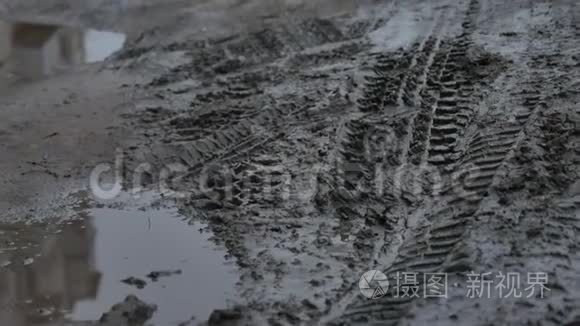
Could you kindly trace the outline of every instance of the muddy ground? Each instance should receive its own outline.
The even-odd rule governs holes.
[[[144,209],[171,201],[186,219],[205,223],[215,245],[222,247],[235,262],[239,277],[231,304],[195,321],[215,325],[575,325],[580,323],[580,299],[578,234],[580,230],[580,3],[562,0],[378,1],[244,1],[127,1],[1,0],[0,14],[4,20],[28,20],[116,31],[127,34],[125,46],[102,63],[77,66],[64,73],[31,82],[8,83],[0,92],[0,207],[3,224],[40,223],[55,225],[79,218],[79,211],[92,207],[123,207],[123,200],[103,201],[89,187],[89,176],[97,164],[119,162],[119,176],[126,191],[144,188],[162,195]],[[447,298],[409,297],[391,285],[385,296],[371,301],[360,294],[359,277],[369,269],[384,271],[393,286],[399,273],[448,273]],[[504,298],[466,298],[470,273],[547,273],[547,294]],[[191,293],[192,304],[203,301],[203,294]],[[193,324],[186,315],[175,318]]]

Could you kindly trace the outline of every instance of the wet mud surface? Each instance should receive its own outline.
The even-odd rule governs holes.
[[[6,196],[1,203],[9,238],[43,249],[42,236],[73,220],[85,226],[54,236],[56,243],[84,233],[92,249],[82,245],[74,248],[95,255],[93,263],[81,265],[90,281],[74,296],[57,304],[66,322],[97,321],[103,312],[132,293],[129,301],[148,318],[150,310],[135,300],[157,305],[149,321],[156,325],[185,324],[232,325],[520,325],[524,324],[571,325],[580,322],[577,249],[580,212],[579,150],[580,6],[572,1],[465,1],[281,1],[115,2],[76,7],[61,1],[10,3],[0,7],[3,15],[38,17],[54,22],[65,19],[76,27],[112,30],[126,35],[125,45],[103,62],[87,66],[81,65],[49,78],[2,89],[0,131],[8,158],[0,165]],[[547,273],[549,295],[502,298],[466,298],[468,274],[500,271],[504,273]],[[392,285],[379,298],[370,300],[360,294],[359,279],[367,270],[381,270],[393,285],[402,272],[412,272],[419,276],[446,272],[448,289],[445,299],[404,296]],[[19,253],[0,265],[7,278],[14,267],[33,271],[44,259],[20,244]],[[133,210],[121,189],[132,195],[157,193],[142,210]],[[52,226],[25,233],[31,221]],[[94,171],[107,182],[95,192]],[[61,121],[76,121],[77,129],[64,129]],[[79,191],[82,195],[83,217],[79,219]],[[25,99],[23,94],[37,94],[41,100]],[[49,115],[47,105],[60,103]]]

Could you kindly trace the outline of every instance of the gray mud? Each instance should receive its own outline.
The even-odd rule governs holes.
[[[0,140],[6,154],[0,163],[2,220],[19,230],[24,222],[64,223],[78,215],[78,205],[98,215],[128,204],[122,197],[104,204],[87,189],[89,175],[100,162],[108,164],[108,182],[132,193],[147,190],[162,193],[145,208],[144,214],[153,214],[160,203],[172,203],[193,227],[166,216],[155,221],[153,234],[128,236],[122,244],[107,239],[103,262],[104,289],[84,317],[93,319],[134,290],[146,303],[158,305],[157,324],[164,326],[168,320],[223,325],[575,325],[580,323],[580,297],[578,241],[580,229],[580,55],[580,5],[570,0],[365,1],[91,1],[2,1],[0,15],[11,20],[35,19],[47,23],[113,31],[127,35],[124,47],[100,63],[76,66],[56,76],[0,89]],[[178,262],[189,251],[155,246],[162,242],[173,245],[182,241],[195,248],[214,245],[225,250],[236,271],[210,301],[207,291],[194,291],[201,280]],[[518,273],[524,281],[528,273],[546,273],[546,295],[466,298],[471,273]],[[448,285],[445,298],[411,297],[394,286],[403,272],[415,273],[422,280],[432,273],[445,273]],[[378,299],[366,299],[359,289],[360,276],[370,269],[383,271],[391,285]],[[145,232],[121,217],[101,220],[106,230]],[[215,265],[208,283],[230,267],[215,252],[199,259]],[[180,288],[166,297],[157,287],[165,281]],[[198,237],[195,223],[202,223],[213,237]],[[128,255],[128,265],[119,263],[117,254]],[[167,228],[171,241],[156,233]],[[148,255],[158,249],[164,250],[149,261]]]

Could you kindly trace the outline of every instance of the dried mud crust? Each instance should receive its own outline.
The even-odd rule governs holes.
[[[275,21],[260,31],[140,49],[137,43],[117,55],[116,68],[135,69],[152,54],[180,59],[140,87],[152,95],[141,103],[140,120],[149,132],[160,136],[148,144],[157,163],[183,163],[189,170],[185,185],[188,195],[182,211],[208,222],[218,241],[235,257],[242,273],[239,287],[247,306],[214,314],[208,324],[329,324],[336,325],[457,323],[474,325],[539,323],[559,325],[577,323],[579,292],[575,280],[579,206],[578,163],[579,119],[577,87],[580,79],[580,65],[576,50],[580,12],[577,5],[566,2],[473,0],[434,5],[411,2],[394,2],[373,11],[335,17]],[[547,298],[494,299],[464,299],[467,272],[499,271],[505,272],[548,272],[551,290]],[[384,298],[369,301],[358,294],[358,278],[368,269],[384,270],[392,283],[397,272],[429,273],[449,272],[449,298],[445,300],[401,297],[392,286]],[[418,32],[400,47],[389,48],[391,30]],[[410,25],[403,24],[410,11],[419,17]],[[208,176],[200,185],[200,175]]]

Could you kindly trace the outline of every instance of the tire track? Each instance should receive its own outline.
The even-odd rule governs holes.
[[[462,24],[463,32],[451,45],[446,55],[441,72],[431,83],[435,86],[436,99],[434,104],[431,108],[431,121],[427,126],[428,140],[425,150],[421,155],[420,163],[427,163],[435,165],[452,165],[457,158],[455,150],[458,140],[474,112],[469,105],[474,94],[473,84],[465,77],[461,70],[462,66],[461,61],[467,56],[467,52],[472,43],[471,36],[475,28],[474,22],[479,11],[480,4],[476,1],[470,1],[466,17]]]
[[[529,76],[523,80],[513,80],[513,86],[506,91],[508,101],[502,104],[511,108],[507,121],[501,122],[478,132],[474,138],[470,141],[458,167],[465,171],[467,175],[460,191],[464,191],[463,197],[476,203],[486,196],[490,187],[497,183],[498,172],[505,163],[513,158],[525,137],[532,133],[530,129],[532,122],[538,120],[538,116],[542,110],[548,107],[547,102],[552,93],[557,91],[551,86],[547,86],[559,73],[553,64],[552,55],[558,52],[559,44],[555,49],[549,41],[546,45],[539,44],[530,39],[527,53],[535,53],[527,59],[527,67],[523,67],[517,75]],[[496,120],[501,121],[499,115]]]
[[[442,13],[436,17],[428,35],[419,43],[414,43],[408,51],[401,51],[388,55],[380,55],[374,70],[374,76],[365,76],[367,83],[362,97],[359,101],[359,110],[363,112],[372,112],[382,114],[386,113],[389,107],[395,107],[398,111],[408,107],[416,108],[422,101],[423,90],[428,86],[428,76],[432,75],[432,70],[438,68],[437,61],[441,44],[441,39],[445,32],[446,22],[446,13]],[[412,130],[414,129],[414,120],[412,116],[407,122],[406,130],[400,135],[403,139],[400,153],[398,153],[400,163],[406,163],[409,149],[411,145]]]
[[[456,209],[445,208],[425,217],[424,221],[432,221],[427,224],[416,222],[418,226],[413,230],[406,226],[407,233],[398,249],[394,249],[397,253],[386,272],[390,281],[394,282],[398,276],[397,272],[408,271],[417,272],[420,280],[425,272],[439,270],[448,260],[461,261],[463,257],[451,255],[457,244],[461,241],[466,221],[458,217],[468,217],[475,209],[469,205],[463,205]],[[392,286],[388,291],[386,296],[378,300],[360,302],[356,301],[346,308],[337,324],[369,324],[396,325],[407,312],[414,300],[399,293]],[[426,68],[422,85],[438,87],[438,78],[444,83],[453,81],[453,77],[445,73],[447,69],[453,68],[454,64],[452,60],[446,60],[439,68],[436,64],[431,72]],[[470,2],[463,26],[462,38],[468,39],[474,28],[474,22],[478,14],[479,2],[475,0]],[[431,54],[430,57],[433,62],[438,59],[447,59],[463,55],[468,43],[460,38],[456,48],[442,54]],[[440,92],[446,96],[437,100],[437,105],[449,105],[453,104],[450,99],[455,94],[447,94],[444,89]],[[461,264],[449,266],[449,269],[460,268]],[[420,113],[417,117],[425,120],[425,115]],[[449,218],[450,212],[454,213],[455,219]],[[422,102],[429,103],[429,97]],[[437,126],[435,130],[444,129]]]
[[[172,152],[176,152],[180,161],[188,167],[189,171],[183,178],[190,181],[188,191],[192,193],[191,199],[195,202],[194,206],[210,210],[238,207],[257,203],[253,195],[260,194],[265,184],[266,176],[259,172],[274,164],[267,159],[264,163],[258,159],[240,160],[247,163],[240,165],[225,166],[229,162],[240,162],[239,158],[266,146],[274,140],[284,135],[283,128],[278,128],[299,117],[308,106],[297,107],[293,105],[267,109],[255,117],[242,119],[238,123],[230,125],[227,129],[218,130],[209,136],[193,141],[178,143]],[[275,188],[281,186],[281,182],[274,182],[270,180],[269,186]],[[194,176],[199,176],[202,171],[204,179],[193,179]],[[265,198],[260,198],[263,203]]]
[[[405,106],[416,107],[422,105],[421,95],[428,83],[427,80],[435,63],[435,59],[440,57],[438,55],[440,48],[442,35],[445,33],[446,23],[446,16],[443,12],[434,23],[433,31],[435,35],[429,36],[425,41],[421,54],[416,61],[419,61],[422,68],[417,69],[411,68],[403,84],[403,91],[400,95],[400,100],[398,101],[399,107]],[[415,123],[417,116],[409,120],[405,136],[402,142],[402,151],[400,160],[402,164],[408,164],[410,152],[413,145],[413,133],[416,128]]]
[[[389,116],[386,106],[397,106],[402,109],[406,104],[414,104],[420,97],[421,91],[427,83],[427,77],[439,47],[443,27],[441,15],[435,21],[431,30],[433,35],[428,36],[420,43],[415,43],[408,52],[399,51],[389,55],[379,55],[374,71],[375,76],[365,76],[366,83],[362,98],[358,100],[360,111],[367,115],[353,118],[345,123],[339,128],[338,153],[338,159],[339,165],[349,165],[349,168],[362,172],[364,182],[363,189],[371,189],[372,172],[367,164],[378,162],[370,162],[367,158],[372,154],[367,152],[369,139],[363,138],[369,135],[368,131],[372,128],[374,139],[384,137],[379,128],[375,127],[376,123],[382,119],[373,118],[374,115]],[[343,187],[346,191],[346,197],[354,198],[351,193],[358,187],[348,182],[343,182]],[[340,176],[345,172],[339,171]],[[390,77],[394,73],[397,77]],[[404,156],[399,152],[398,156]]]
[[[376,167],[399,166],[402,153],[390,145],[396,142],[389,132],[395,122],[403,120],[403,116],[415,114],[413,110],[404,110],[406,105],[413,103],[419,99],[421,91],[426,85],[430,68],[435,62],[434,58],[439,48],[443,27],[443,21],[439,15],[433,24],[430,35],[420,43],[414,43],[408,51],[401,50],[386,54],[378,54],[373,76],[365,76],[366,83],[362,96],[358,101],[360,113],[348,119],[338,128],[336,157],[338,182],[331,187],[337,214],[342,220],[353,220],[353,215],[365,219],[377,218],[381,225],[376,229],[379,233],[385,229],[393,231],[398,222],[396,218],[384,218],[380,213],[391,207],[396,200],[390,193],[389,182],[382,184],[383,190],[375,188],[381,186],[373,183],[376,179]],[[383,246],[382,236],[373,241],[372,257],[376,257]],[[349,170],[358,172],[354,180],[344,176]],[[350,300],[350,296],[342,298],[343,303]],[[395,107],[392,113],[388,107]],[[366,212],[362,216],[359,212]]]
[[[431,36],[425,41],[427,51],[422,53],[421,61],[426,61],[423,70],[415,73],[411,72],[407,75],[410,76],[405,80],[403,89],[406,89],[401,95],[401,99],[398,103],[400,107],[405,106],[415,107],[423,88],[427,82],[420,79],[427,77],[432,66],[438,50],[439,48],[441,36],[445,26],[445,19],[444,15],[440,15],[433,30],[438,31],[436,37]],[[412,143],[413,131],[415,128],[415,122],[416,116],[408,120],[408,125],[402,140],[402,150],[400,154],[400,161],[402,165],[407,165],[409,158],[409,153]],[[417,79],[420,80],[419,85],[417,85]]]
[[[292,105],[290,109],[286,111],[284,107],[266,109],[255,117],[242,119],[237,123],[229,125],[228,129],[223,129],[216,131],[211,135],[197,140],[178,143],[181,161],[194,170],[201,168],[202,165],[210,163],[215,160],[219,160],[223,161],[232,157],[232,155],[240,155],[249,150],[272,139],[281,134],[281,132],[270,132],[278,125],[290,121],[291,117],[295,117],[307,108],[306,106],[298,108]]]
[[[216,75],[226,75],[266,63],[270,63],[294,53],[323,44],[346,41],[347,37],[339,29],[332,20],[326,19],[313,18],[305,20],[298,24],[292,24],[288,23],[269,27],[246,35],[242,34],[234,35],[221,39],[175,43],[161,47],[157,51],[163,53],[187,50],[191,58],[190,62],[178,65],[151,81],[149,87],[163,87],[199,76],[212,77]],[[142,52],[146,53],[152,51],[151,47]],[[120,57],[126,54],[119,54]],[[140,52],[136,52],[138,57]]]
[[[360,112],[385,112],[387,106],[403,107],[407,105],[412,107],[423,85],[423,75],[428,73],[430,67],[433,62],[432,58],[437,51],[441,37],[444,31],[445,22],[439,14],[435,19],[428,35],[420,42],[413,43],[409,49],[396,51],[392,53],[379,53],[372,76],[365,76],[366,82],[362,97],[358,100]]]
[[[465,154],[446,160],[440,164],[448,166],[458,162],[457,171],[467,172],[467,177],[463,180],[462,188],[446,192],[445,201],[448,205],[425,217],[424,223],[415,228],[399,248],[397,257],[387,270],[387,274],[391,283],[396,281],[398,272],[412,271],[418,273],[419,287],[423,284],[422,274],[432,272],[465,272],[472,268],[474,259],[463,244],[470,223],[475,215],[494,214],[480,209],[480,202],[486,197],[489,190],[498,180],[498,173],[505,163],[512,158],[523,139],[530,133],[529,129],[532,122],[537,120],[537,116],[547,105],[548,90],[541,93],[537,90],[545,88],[545,81],[550,80],[553,73],[545,73],[549,66],[549,55],[531,59],[530,64],[539,68],[531,74],[530,80],[514,84],[514,90],[525,90],[508,94],[512,105],[516,106],[510,121],[500,123],[480,132],[469,143]],[[391,288],[384,299],[350,305],[340,321],[350,324],[371,324],[378,321],[381,325],[397,325],[400,318],[406,315],[414,300],[408,297],[401,298],[402,294]],[[461,102],[454,97],[443,96],[438,101],[437,109],[443,118],[447,118],[449,109],[440,110],[440,108],[459,108]],[[464,128],[469,122],[455,110],[451,126]],[[435,113],[431,133],[451,124],[439,124],[435,122],[440,117]],[[458,138],[454,136],[452,141],[440,143],[448,148],[456,144]],[[463,24],[467,32],[473,29],[473,24],[468,21]],[[462,55],[465,50],[464,43],[461,43],[456,55]],[[468,84],[466,99],[473,91],[472,86]],[[470,5],[470,10],[479,6],[473,0]],[[433,157],[433,151],[429,150],[429,158]],[[431,139],[430,146],[434,143]]]
[[[359,110],[363,112],[380,112],[384,110],[385,105],[396,103],[396,94],[402,73],[400,71],[405,69],[404,53],[400,51],[388,55],[380,54],[374,69],[374,76],[365,76],[366,83],[362,98],[358,100]]]
[[[447,61],[448,51],[444,48],[436,54],[433,60],[433,67],[425,76],[425,85],[420,99],[418,99],[420,110],[414,120],[414,124],[412,138],[410,142],[408,155],[409,157],[408,161],[412,164],[419,166],[426,161],[424,158],[427,147],[427,143],[429,136],[430,127],[432,122],[433,109],[438,98],[438,83],[443,73],[444,65]]]
[[[441,36],[442,30],[444,25],[440,14],[435,20],[429,34],[417,47],[414,51],[411,52],[410,62],[407,68],[407,72],[403,77],[396,95],[396,101],[394,104],[400,107],[407,105],[412,106],[412,102],[418,87],[419,81],[419,75],[424,71],[429,69],[429,59],[437,49],[438,42]]]
[[[493,183],[498,171],[504,163],[512,157],[525,135],[525,128],[527,123],[532,120],[532,115],[538,113],[540,109],[546,106],[545,97],[535,90],[540,88],[541,82],[532,82],[528,83],[518,84],[523,88],[529,87],[532,91],[524,91],[524,93],[515,97],[516,101],[520,103],[521,109],[516,111],[514,117],[513,121],[501,123],[485,131],[479,133],[470,143],[467,151],[461,161],[461,166],[469,168],[465,171],[467,175],[460,191],[464,191],[464,197],[470,200],[477,201],[486,196],[489,188]]]
[[[213,110],[204,113],[193,115],[190,113],[177,116],[172,118],[165,123],[168,130],[168,134],[163,141],[166,143],[173,143],[175,144],[185,142],[185,143],[202,139],[225,128],[229,125],[239,123],[245,119],[250,119],[258,114],[253,110],[247,113],[245,109],[237,108],[230,108],[225,110]]]

